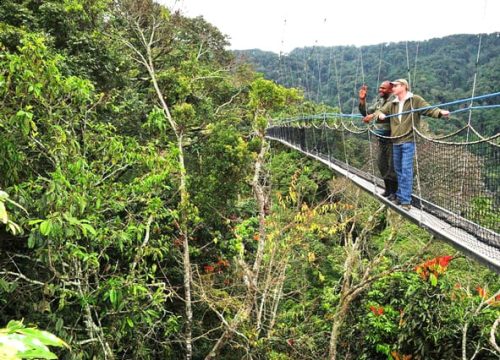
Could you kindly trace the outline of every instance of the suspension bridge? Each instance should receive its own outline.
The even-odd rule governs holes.
[[[485,138],[475,130],[470,121],[463,127],[445,136],[435,136],[431,132],[413,126],[413,134],[416,145],[415,164],[415,177],[411,209],[407,210],[381,196],[383,182],[376,168],[377,140],[378,135],[370,125],[363,124],[359,114],[325,113],[288,119],[274,120],[267,130],[266,138],[285,145],[321,162],[348,179],[400,214],[449,243],[462,252],[484,264],[496,272],[500,272],[500,195],[499,191],[500,177],[500,133]],[[450,114],[496,108],[500,105],[472,105],[474,101],[500,97],[500,92],[483,95],[432,106],[432,107],[459,106]],[[411,111],[423,111],[423,107]],[[464,102],[469,106],[463,107]]]

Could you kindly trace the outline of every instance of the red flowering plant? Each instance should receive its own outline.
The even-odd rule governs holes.
[[[476,288],[477,294],[480,298],[487,302],[490,305],[495,307],[500,306],[500,291],[490,296],[488,292],[487,288],[481,287],[482,286],[477,286]]]
[[[384,309],[383,307],[373,306],[374,305],[370,306],[370,309],[375,316],[379,316],[383,315],[384,311]]]
[[[486,289],[479,286],[477,286],[476,289],[478,293],[478,294],[482,299],[486,299],[488,294],[487,295],[487,291]]]
[[[453,256],[446,255],[446,256],[437,257],[424,262],[416,267],[416,273],[425,281],[429,280],[433,286],[437,285],[439,275],[444,274],[450,262],[453,258]]]
[[[215,273],[219,274],[223,273],[225,269],[229,268],[230,264],[230,262],[226,259],[219,258],[217,262],[215,263],[205,264],[203,267],[205,273]]]
[[[386,305],[384,306],[376,302],[369,301],[367,304],[369,311],[365,317],[363,328],[365,332],[365,341],[372,346],[374,350],[378,353],[388,354],[393,348],[392,344],[397,336],[399,312],[390,305]]]

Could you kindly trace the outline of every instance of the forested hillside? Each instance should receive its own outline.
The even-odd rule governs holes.
[[[51,358],[78,360],[110,359],[499,359],[500,283],[498,275],[412,225],[318,163],[265,140],[265,129],[272,118],[333,110],[323,103],[334,96],[332,91],[306,101],[302,92],[267,80],[226,48],[227,41],[219,30],[201,18],[187,18],[148,0],[0,0],[0,359]],[[489,35],[483,42],[491,67],[479,77],[478,92],[498,88],[498,39]],[[470,72],[455,79],[460,85],[447,86],[444,98],[470,95]],[[367,83],[376,84],[376,77],[368,67],[377,68],[378,47],[363,56]],[[442,68],[420,75],[421,84],[437,90]],[[342,66],[354,69],[359,50],[344,47]],[[346,103],[356,84],[342,69]],[[467,44],[468,57],[473,59],[474,37],[456,37]],[[45,333],[36,333],[32,327],[46,330],[68,343],[69,349]],[[418,51],[430,53],[418,68],[424,70],[439,50]],[[312,49],[293,52],[311,58]],[[447,39],[441,39],[440,51],[451,45]],[[400,73],[389,66],[387,76],[394,77]],[[462,56],[448,67],[461,67]]]
[[[419,42],[412,41],[359,47],[347,46],[299,48],[280,56],[274,53],[257,50],[236,51],[236,55],[254,64],[255,70],[264,73],[265,77],[285,86],[304,89],[306,98],[333,106],[340,106],[343,113],[357,112],[357,91],[363,83],[368,85],[370,90],[369,97],[374,98],[380,81],[387,79],[392,80],[411,77],[412,91],[423,96],[433,105],[471,97],[473,88],[476,96],[500,91],[500,33],[478,35],[456,35]],[[500,132],[500,123],[497,112],[492,111],[474,113],[474,122],[481,133],[492,135]],[[498,98],[484,100],[483,104],[498,104]]]

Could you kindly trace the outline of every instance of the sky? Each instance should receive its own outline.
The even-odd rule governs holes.
[[[280,53],[287,53],[297,47],[351,45],[359,46],[402,41],[421,41],[456,34],[470,34],[500,32],[500,0],[412,0],[408,1],[350,0],[155,0],[174,11],[179,10],[187,17],[201,16],[229,37],[230,49],[235,50],[258,49]]]

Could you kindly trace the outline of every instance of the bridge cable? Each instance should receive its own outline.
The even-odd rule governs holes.
[[[412,133],[414,145],[415,151],[414,149],[415,164],[416,178],[416,182],[418,194],[419,199],[422,199],[422,194],[420,180],[419,160],[418,155],[417,142],[416,133],[414,130]],[[409,83],[410,87],[407,91],[411,91],[412,87],[411,78],[409,56],[408,41],[405,42],[406,54],[406,59],[408,78]],[[410,97],[410,107],[412,111],[411,114],[412,128],[415,128],[415,120],[413,102],[413,97]],[[423,219],[423,211],[420,214],[419,222],[419,226],[421,226]],[[420,208],[425,211],[424,205],[421,200],[419,204]]]
[[[282,79],[281,84],[286,87],[289,83],[287,79],[287,75],[285,62],[284,45],[284,39],[287,20],[286,21],[286,17],[284,20],[281,38],[281,48],[279,54],[279,80]]]
[[[413,82],[412,80],[413,85],[412,86],[414,90],[416,87],[416,83],[417,65],[418,56],[419,46],[419,42],[417,42],[416,47],[415,60],[414,67],[413,78]]]
[[[374,195],[376,193],[377,185],[375,173],[374,159],[373,150],[373,144],[374,142],[371,137],[371,133],[369,130],[367,133],[369,150],[370,162],[373,186],[373,191]],[[365,76],[364,69],[363,54],[362,47],[360,47],[360,58],[361,66],[362,82],[361,80],[362,85],[365,85]],[[365,101],[365,107],[368,103],[367,94],[366,92]],[[380,74],[380,65],[379,66],[379,76]],[[381,65],[381,60],[380,58],[379,65],[380,63]],[[380,51],[380,55],[381,57],[381,53]]]
[[[482,34],[479,35],[479,40],[477,54],[475,64],[474,76],[473,77],[472,92],[471,97],[473,98],[476,90],[477,80],[478,67],[481,49]],[[463,171],[461,183],[461,192],[463,192],[464,185],[465,179],[465,175],[466,169],[468,165],[468,155],[463,158]],[[468,143],[471,130],[472,110],[469,110],[468,119],[467,125],[468,125],[466,136],[466,140]],[[470,109],[473,105],[473,100],[471,100],[469,107]]]
[[[337,64],[337,55],[335,52],[334,61],[335,76],[337,91],[337,97],[339,105],[339,112],[342,113],[342,106],[340,96],[340,77],[339,70]],[[344,153],[344,158],[346,162],[347,165],[349,165],[349,161],[348,163],[346,148],[345,143],[345,137],[344,130],[342,130],[342,141]],[[341,121],[341,125],[343,125],[342,120],[339,121]],[[342,53],[343,53],[343,49],[341,48]]]

